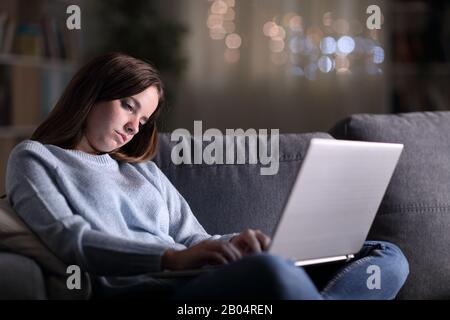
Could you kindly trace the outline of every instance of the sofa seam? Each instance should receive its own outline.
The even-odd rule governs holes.
[[[414,206],[416,205],[400,206],[391,206],[384,208],[382,206],[380,210],[388,210],[386,211],[382,211],[379,213],[380,215],[389,214],[395,214],[399,212],[416,212],[420,211],[431,212],[446,212],[450,211],[450,205],[440,206],[430,206],[420,205]]]
[[[205,164],[201,163],[203,164],[190,164],[168,165],[162,166],[159,168],[170,169],[168,168],[185,169],[206,168],[222,166],[241,166],[239,165],[246,166],[250,165],[252,166],[265,167],[260,163],[256,163],[252,164],[248,163],[237,163],[225,164],[227,163],[219,164]],[[301,155],[300,157],[296,157],[280,159],[280,162],[291,163],[289,162],[294,162],[303,161],[304,158]]]

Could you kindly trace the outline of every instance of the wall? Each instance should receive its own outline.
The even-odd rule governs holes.
[[[185,50],[189,63],[184,77],[177,86],[176,100],[171,101],[170,113],[167,118],[166,127],[169,131],[179,127],[184,127],[192,130],[194,120],[204,120],[204,127],[227,128],[278,128],[283,132],[327,131],[336,121],[352,113],[382,113],[389,112],[386,83],[386,73],[374,76],[366,73],[338,74],[334,70],[326,75],[318,71],[316,80],[288,75],[289,69],[287,65],[278,66],[271,62],[271,54],[268,48],[268,39],[262,32],[264,23],[270,20],[281,21],[284,14],[294,11],[303,17],[305,33],[309,27],[323,27],[322,17],[325,12],[332,11],[336,19],[343,18],[350,20],[356,17],[364,27],[367,15],[365,11],[369,4],[379,3],[383,11],[388,9],[379,1],[280,1],[258,0],[236,1],[235,12],[236,33],[240,34],[242,38],[239,61],[231,64],[224,61],[224,54],[226,47],[223,40],[212,40],[209,36],[206,22],[211,1],[186,0],[182,2],[176,1],[166,1],[164,8],[166,14],[181,21],[188,26],[189,33],[185,41]],[[386,29],[384,24],[378,37],[383,38]],[[387,44],[384,43],[385,52],[388,52]],[[289,51],[286,44],[285,51]]]

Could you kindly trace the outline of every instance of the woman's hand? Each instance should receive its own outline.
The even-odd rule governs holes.
[[[217,240],[204,240],[189,248],[182,250],[168,250],[163,254],[161,263],[163,269],[178,270],[197,268],[209,264],[226,264],[242,258],[241,252],[235,246],[232,242]]]
[[[259,230],[247,229],[238,235],[232,238],[230,242],[239,249],[241,255],[246,255],[252,253],[259,253],[268,249],[271,240],[270,237],[265,234]]]

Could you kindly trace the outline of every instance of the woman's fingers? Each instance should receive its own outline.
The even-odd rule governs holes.
[[[208,252],[204,252],[204,258],[205,258],[207,262],[205,263],[210,264],[227,264],[228,262],[228,261],[221,253],[214,251],[206,251]]]
[[[271,241],[271,238],[269,237],[261,231],[256,229],[255,234],[256,237],[260,243],[261,244],[262,250],[266,251],[268,248]]]
[[[268,249],[271,239],[261,231],[259,230],[248,229],[240,234],[238,239],[236,239],[236,243],[240,248],[243,252],[248,252],[259,253]]]
[[[216,241],[216,249],[225,256],[226,259],[230,262],[238,260],[240,258],[240,254],[237,249],[235,251],[234,245],[229,242],[223,241]]]
[[[232,241],[208,240],[203,241],[188,250],[194,249],[197,253],[197,262],[201,264],[209,263],[214,264],[226,264],[230,262],[236,261],[242,258],[242,256],[248,253],[260,253],[268,249],[271,239],[260,230],[247,229],[236,237],[234,237]]]
[[[253,230],[246,230],[244,233],[244,238],[246,242],[246,244],[250,247],[251,251],[252,252],[256,253],[260,253],[262,251],[261,246],[256,236],[256,232]]]
[[[232,241],[210,240],[205,240],[186,250],[190,253],[184,259],[184,264],[186,268],[189,267],[201,266],[207,264],[227,264],[230,262],[236,261],[242,258],[243,254],[250,253],[259,253],[267,249],[271,239],[259,230],[248,229],[237,236]]]
[[[205,259],[207,261],[204,263],[219,264],[227,264],[227,263],[239,260],[242,256],[238,249],[231,243],[229,242],[217,240],[211,241],[206,241],[198,248],[202,251],[201,256],[201,260]]]
[[[261,246],[259,242],[255,236],[252,236],[251,241],[251,247],[253,252],[257,253],[261,253],[262,251],[262,250]]]
[[[236,260],[238,260],[242,258],[242,255],[240,251],[234,244],[230,243],[228,243],[229,247],[234,253]]]

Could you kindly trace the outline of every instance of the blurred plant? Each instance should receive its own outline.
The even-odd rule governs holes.
[[[165,5],[163,1],[147,0],[102,0],[95,3],[96,17],[101,17],[98,24],[100,39],[96,39],[96,47],[100,52],[119,51],[151,62],[160,72],[165,85],[166,109],[164,107],[158,123],[159,128],[165,131],[167,119],[171,110],[171,102],[174,101],[179,80],[187,64],[187,59],[181,54],[181,47],[183,38],[188,31],[186,27],[174,20],[162,17],[160,7]]]
[[[136,57],[149,60],[163,73],[169,73],[175,77],[180,76],[186,65],[186,60],[180,53],[182,41],[183,37],[187,31],[186,27],[175,21],[162,18],[158,9],[156,1],[140,0],[110,0],[106,1],[98,1],[96,6],[99,14],[97,16],[102,18],[99,25],[103,39],[99,39],[99,49],[103,51],[120,51]]]

